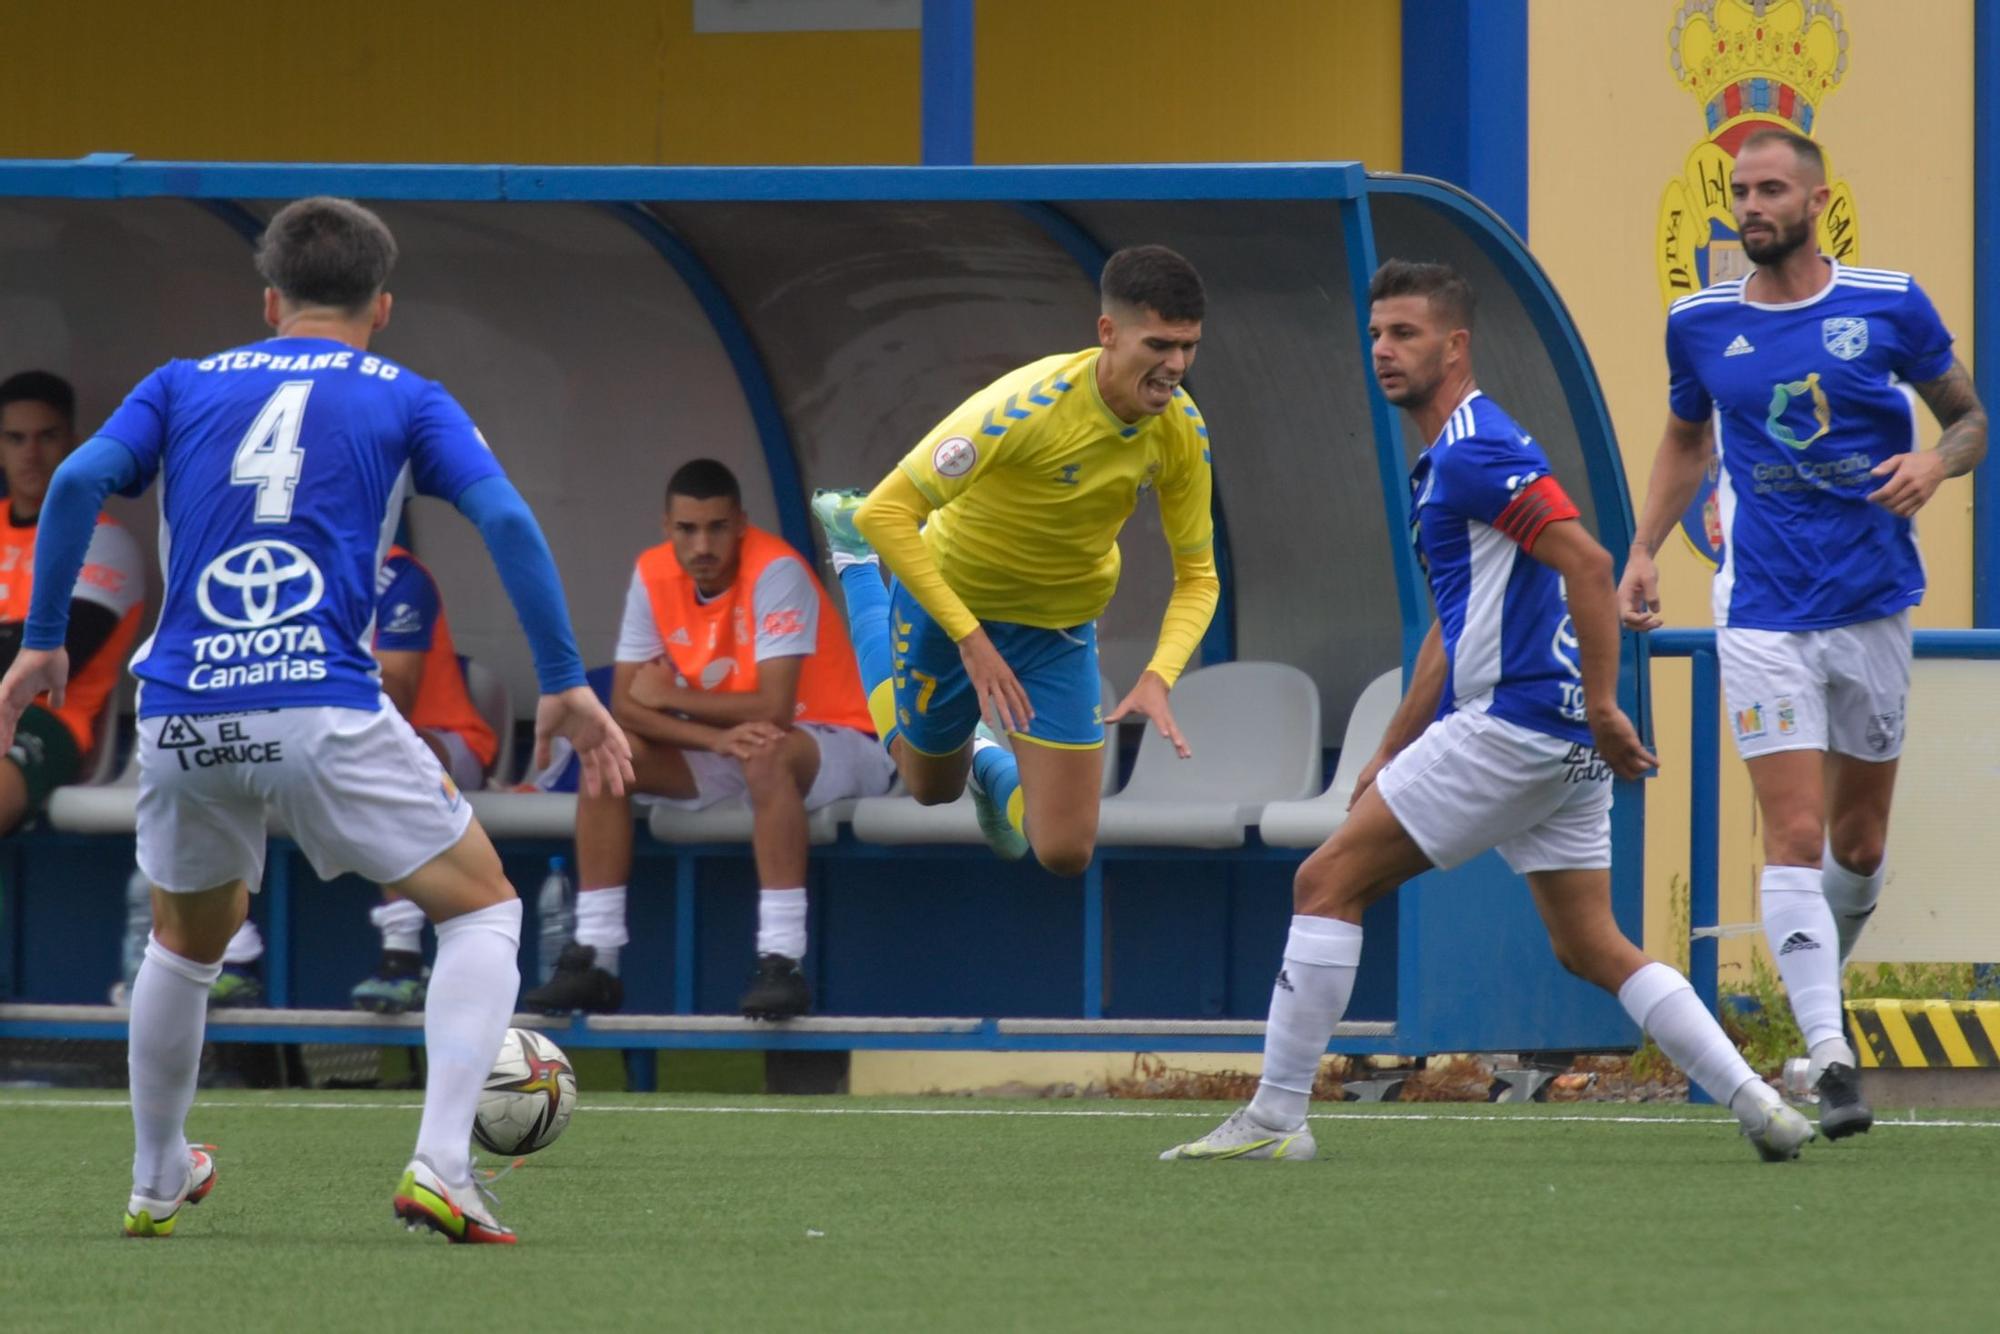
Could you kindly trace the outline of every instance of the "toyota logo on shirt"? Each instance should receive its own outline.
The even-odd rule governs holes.
[[[202,573],[197,590],[199,608],[212,622],[235,629],[255,629],[284,622],[310,611],[319,604],[324,592],[324,577],[307,553],[287,542],[267,539],[242,544],[214,558]]]

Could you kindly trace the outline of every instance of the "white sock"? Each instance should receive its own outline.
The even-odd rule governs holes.
[[[384,951],[415,953],[420,952],[421,930],[426,920],[423,910],[407,898],[383,901],[372,908],[369,915],[372,923],[381,933]]]
[[[1776,1099],[1777,1093],[1756,1076],[1683,975],[1664,963],[1649,962],[1625,981],[1617,995],[1626,1012],[1693,1083],[1717,1102],[1735,1107],[1736,1095],[1753,1083]],[[1739,1116],[1764,1103],[1751,1094]]]
[[[173,953],[152,937],[131,990],[128,1063],[135,1146],[133,1176],[135,1192],[156,1199],[173,1200],[185,1182],[189,1163],[184,1121],[194,1099],[210,988],[221,972],[221,963],[201,964]]]
[[[1839,1040],[1844,1046],[1837,934],[1832,914],[1820,885],[1821,871],[1807,867],[1766,866],[1761,877],[1762,920],[1796,1019],[1810,1048],[1829,1039]]]
[[[829,562],[837,576],[849,567],[857,565],[879,565],[879,557],[873,552],[861,557],[846,554],[836,550],[829,550]]]
[[[519,985],[517,960],[522,912],[520,900],[514,899],[437,923],[436,959],[425,1003],[424,1029],[428,1074],[416,1150],[450,1187],[470,1183],[469,1141],[479,1093],[492,1068],[512,1014]]]
[[[597,966],[614,975],[618,973],[619,949],[630,940],[626,924],[627,887],[619,886],[582,889],[576,895],[574,940],[579,944],[590,946],[595,950]]]
[[[805,888],[786,889],[762,888],[759,897],[759,922],[756,947],[757,954],[777,954],[795,960],[803,958],[807,944],[807,894]]]
[[[1833,916],[1838,936],[1838,958],[1843,969],[1879,899],[1884,881],[1884,868],[1879,866],[1872,874],[1864,875],[1846,868],[1837,861],[1829,848],[1822,857],[1821,887]]]
[[[227,944],[222,960],[223,965],[244,965],[253,963],[260,959],[266,950],[259,930],[254,921],[246,917]]]
[[[1314,1083],[1330,1039],[1349,1002],[1360,959],[1363,932],[1360,926],[1324,917],[1294,915],[1281,968],[1274,985],[1268,1019],[1261,1082],[1249,1109],[1254,1119],[1272,1129],[1291,1130],[1303,1124]]]

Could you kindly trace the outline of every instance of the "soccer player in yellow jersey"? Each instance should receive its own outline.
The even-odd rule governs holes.
[[[1170,711],[1169,692],[1209,624],[1221,588],[1214,563],[1208,430],[1181,381],[1194,360],[1206,307],[1201,279],[1185,258],[1161,246],[1139,246],[1114,253],[1102,271],[1098,346],[1033,362],[977,392],[928,434],[872,492],[820,492],[812,506],[828,536],[874,721],[911,794],[925,805],[954,801],[970,784],[986,835],[1001,857],[1020,858],[1031,846],[1041,864],[1055,874],[1079,875],[1094,855],[1105,723],[1134,715],[1148,718],[1184,757],[1190,753]],[[1174,565],[1174,589],[1152,661],[1107,720],[1102,714],[1095,623],[1115,590],[1122,561],[1116,537],[1146,490],[1157,494]],[[995,727],[1011,735],[1013,752],[995,742]]]

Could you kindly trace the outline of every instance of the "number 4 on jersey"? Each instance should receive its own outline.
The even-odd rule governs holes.
[[[313,381],[290,381],[280,385],[264,405],[235,452],[231,472],[231,484],[256,486],[255,521],[259,523],[283,523],[290,519],[303,460],[299,442],[306,402],[313,387]]]

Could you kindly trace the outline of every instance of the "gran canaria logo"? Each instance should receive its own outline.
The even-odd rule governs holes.
[[[1838,86],[1847,72],[1849,39],[1839,7],[1830,0],[1680,0],[1668,33],[1669,65],[1677,81],[1703,107],[1706,135],[1690,152],[1680,177],[1668,182],[1661,204],[1655,257],[1663,304],[1750,271],[1732,215],[1729,183],[1737,148],[1754,130],[1772,125],[1812,136],[1824,101]],[[1819,225],[1819,248],[1846,264],[1859,261],[1860,236],[1851,187],[1836,176],[1829,181],[1830,197]],[[1680,523],[1693,549],[1711,564],[1720,564],[1722,541],[1713,470]]]
[[[1817,372],[1811,372],[1804,381],[1787,382],[1774,386],[1766,422],[1766,429],[1773,439],[1795,450],[1803,450],[1827,434],[1831,425],[1831,408]],[[1807,437],[1801,438],[1783,419],[1794,398],[1810,395],[1816,429]]]

